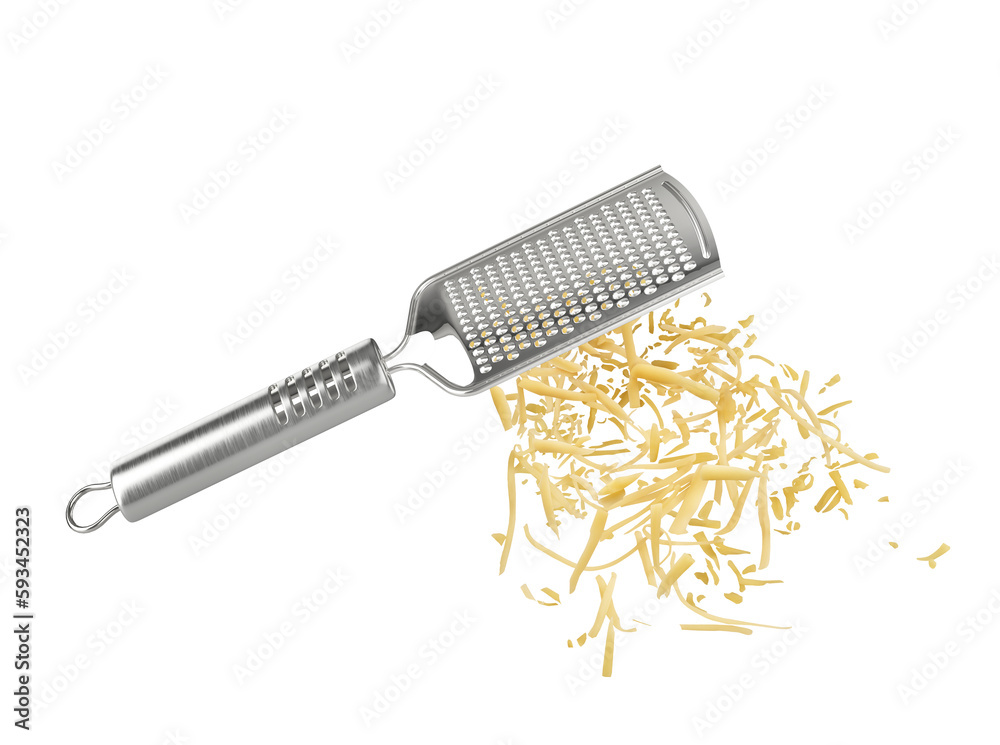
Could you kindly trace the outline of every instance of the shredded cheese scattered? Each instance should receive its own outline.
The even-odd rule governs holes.
[[[625,325],[520,376],[510,393],[498,387],[490,391],[502,425],[517,438],[508,462],[509,513],[506,531],[493,536],[501,546],[500,572],[507,570],[519,515],[528,551],[539,552],[569,573],[567,588],[573,598],[585,573],[594,573],[599,593],[597,614],[588,630],[566,645],[579,647],[605,630],[603,676],[612,675],[615,633],[636,631],[622,626],[612,598],[617,586],[628,579],[710,623],[680,623],[681,630],[751,634],[753,627],[782,627],[725,618],[706,609],[716,602],[742,603],[749,588],[780,584],[782,580],[757,576],[770,566],[777,545],[772,536],[792,535],[806,522],[796,505],[806,499],[815,518],[834,511],[845,515],[867,483],[854,475],[859,468],[877,473],[889,471],[873,452],[862,456],[848,445],[834,419],[851,401],[822,402],[823,393],[841,380],[836,374],[815,394],[810,391],[811,374],[745,351],[757,341],[748,331],[752,315],[730,329],[699,317],[687,323],[674,319],[675,308]],[[570,599],[545,586],[537,598],[525,583],[522,594],[542,607],[568,606]],[[538,499],[516,510],[519,489],[534,493]],[[813,444],[820,455],[804,461],[798,454]],[[949,548],[945,545],[923,559],[931,565]],[[619,576],[620,568],[634,562],[636,572]],[[697,596],[684,588],[703,588]]]

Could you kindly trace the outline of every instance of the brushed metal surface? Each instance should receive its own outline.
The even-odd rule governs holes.
[[[111,485],[122,514],[130,521],[139,520],[391,399],[396,393],[374,340],[367,340],[312,366],[146,447],[114,463],[111,473]]]

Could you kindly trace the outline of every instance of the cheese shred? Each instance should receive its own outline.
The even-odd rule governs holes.
[[[604,633],[603,676],[612,675],[616,632],[636,631],[622,626],[613,598],[617,586],[630,594],[647,591],[705,622],[679,624],[683,631],[717,631],[747,635],[756,627],[784,627],[726,618],[707,609],[722,602],[742,605],[746,591],[782,582],[767,575],[774,550],[811,520],[836,512],[846,517],[869,485],[859,474],[888,472],[875,453],[863,455],[845,441],[838,418],[852,401],[823,399],[827,390],[841,381],[835,374],[816,393],[809,381],[824,379],[746,350],[757,341],[750,331],[752,315],[731,329],[698,317],[686,323],[674,317],[679,303],[667,311],[625,324],[522,375],[510,390],[494,387],[490,392],[502,426],[516,442],[508,460],[508,517],[506,530],[493,536],[501,546],[500,573],[507,571],[519,517],[527,547],[560,567],[570,598],[546,586],[536,596],[525,583],[521,589],[526,598],[544,607],[569,607],[578,590],[585,572],[594,575],[599,593],[596,613],[586,632],[566,643],[572,649]],[[949,547],[945,544],[920,560],[933,567]],[[517,504],[518,490],[533,492],[536,498]],[[818,457],[800,457],[810,447]],[[636,571],[622,573],[631,563]]]
[[[928,562],[928,566],[933,569],[937,565],[936,560],[941,556],[950,550],[950,546],[943,542],[938,549],[937,549],[931,554],[925,557],[918,557],[918,561],[924,561]]]

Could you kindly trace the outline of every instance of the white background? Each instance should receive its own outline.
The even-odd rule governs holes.
[[[996,256],[998,7],[984,0],[946,3],[888,2],[616,2],[558,3],[402,0],[387,26],[366,40],[365,24],[386,2],[246,2],[223,14],[211,0],[162,3],[14,1],[1,11],[0,315],[3,319],[3,420],[2,609],[13,613],[13,509],[20,503],[33,508],[34,688],[47,698],[26,738],[51,744],[82,737],[129,743],[310,741],[591,742],[610,737],[667,741],[939,742],[991,731],[1000,625],[989,606],[996,587],[996,326],[999,284],[982,262]],[[568,651],[564,641],[590,626],[594,595],[555,611],[526,602],[517,588],[529,576],[517,550],[509,574],[497,579],[498,548],[489,534],[504,529],[507,437],[493,433],[489,398],[453,399],[419,378],[399,377],[397,400],[308,444],[270,472],[242,475],[138,524],[117,518],[92,536],[74,535],[63,522],[64,501],[114,454],[183,425],[366,336],[390,348],[400,339],[410,293],[422,278],[516,232],[516,218],[541,199],[544,218],[658,164],[685,183],[709,214],[728,276],[712,289],[714,319],[730,324],[752,312],[772,318],[758,349],[823,379],[840,372],[842,394],[856,402],[839,417],[851,443],[893,467],[845,522],[835,515],[777,547],[772,572],[786,581],[744,605],[743,616],[804,629],[790,648],[771,630],[744,636],[681,633],[685,616],[670,603],[617,654],[614,678],[573,686],[597,645]],[[234,671],[285,622],[294,631],[257,673],[241,682]],[[370,727],[362,713],[413,663],[421,675]],[[914,699],[898,689],[949,643],[958,651]],[[437,126],[445,141],[394,189],[387,179]],[[241,171],[196,217],[181,212],[235,158]],[[454,470],[415,513],[401,520],[396,508],[449,462]],[[899,549],[865,567],[856,560],[908,513]],[[338,569],[347,580],[305,620],[295,605]],[[325,235],[338,246],[294,289],[284,273],[305,261]],[[283,106],[293,120],[250,160],[246,146]],[[433,661],[423,645],[446,632],[458,613],[475,620]],[[250,500],[206,548],[194,545],[242,493]],[[933,505],[917,496],[947,475],[952,462],[964,473]],[[944,541],[953,547],[934,570],[915,560]],[[287,297],[265,320],[250,313],[276,289]],[[0,664],[3,691],[13,690],[10,634]],[[853,241],[845,229],[863,211],[876,217]],[[258,323],[240,344],[225,341],[247,319]],[[105,117],[111,128],[93,148],[86,139]],[[960,307],[953,298],[970,284],[981,289]],[[550,199],[547,190],[562,172],[568,184]],[[6,699],[2,727],[11,732],[13,701]],[[920,326],[941,312],[945,320],[928,334]],[[72,322],[77,333],[60,348],[56,341]]]

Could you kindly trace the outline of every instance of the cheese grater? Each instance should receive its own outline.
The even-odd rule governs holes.
[[[71,497],[65,514],[73,531],[93,532],[119,511],[128,521],[137,521],[394,398],[393,374],[415,370],[452,395],[474,395],[515,377],[557,355],[639,317],[667,301],[700,288],[723,276],[714,239],[703,212],[682,184],[656,168],[423,281],[412,297],[403,341],[386,356],[370,338],[288,376],[257,393],[115,462],[108,482],[84,486]],[[394,362],[415,334],[428,331],[437,339],[449,334],[461,340],[474,373],[472,382],[460,386],[426,364]],[[96,490],[111,490],[117,503],[98,520],[84,526],[72,516],[80,497]]]

